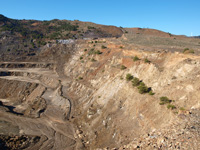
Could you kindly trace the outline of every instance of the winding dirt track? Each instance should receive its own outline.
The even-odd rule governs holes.
[[[62,86],[63,86],[60,81],[56,89],[50,86],[43,82],[40,78],[32,79],[27,76],[21,76],[0,76],[1,79],[8,80],[24,82],[31,83],[36,83],[45,87],[46,87],[41,96],[46,97],[47,107],[45,111],[41,114],[39,118],[32,118],[25,116],[21,116],[7,111],[4,106],[0,106],[3,109],[0,109],[0,126],[4,126],[6,129],[4,122],[8,122],[14,126],[17,126],[19,129],[19,135],[31,135],[40,137],[40,141],[36,144],[26,148],[30,150],[36,149],[41,150],[64,150],[79,149],[83,146],[76,136],[75,130],[75,126],[70,122],[70,117],[72,109],[72,104],[71,100],[67,97],[63,95]],[[32,73],[47,77],[49,81],[54,82],[54,80],[60,80],[55,72],[52,71],[45,68],[0,68],[0,72],[11,72]],[[61,108],[64,103],[67,106]],[[53,78],[53,80],[49,80],[49,78]],[[1,129],[0,132],[1,134]],[[9,105],[9,101],[8,102]]]

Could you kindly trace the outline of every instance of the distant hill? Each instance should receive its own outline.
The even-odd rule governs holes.
[[[121,29],[114,26],[108,26],[100,25],[88,22],[82,22],[77,20],[73,21],[65,20],[60,20],[56,19],[48,21],[28,20],[17,20],[8,18],[3,15],[0,15],[0,31],[9,31],[13,34],[17,34],[23,38],[42,39],[75,39],[86,38],[91,37],[89,38],[102,37],[120,37],[123,33]]]
[[[199,36],[194,36],[194,38],[200,38],[200,34]]]

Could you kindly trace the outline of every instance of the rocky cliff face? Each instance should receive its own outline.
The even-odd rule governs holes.
[[[69,80],[67,81],[68,89],[67,87],[68,93],[72,93],[76,98],[76,111],[78,115],[74,116],[80,127],[80,130],[84,131],[84,135],[83,139],[88,141],[89,146],[110,147],[120,146],[121,144],[125,144],[140,135],[150,131],[170,126],[178,118],[179,109],[189,110],[192,108],[199,108],[199,103],[198,84],[194,81],[198,81],[199,63],[199,56],[187,55],[179,53],[156,53],[134,50],[126,50],[125,46],[122,50],[121,45],[114,45],[107,40],[106,47],[108,48],[101,50],[102,54],[94,54],[90,55],[90,48],[88,51],[84,51],[84,47],[89,47],[94,48],[92,44],[87,44],[73,55],[65,65],[65,74]],[[143,81],[146,85],[152,89],[155,95],[144,94],[140,94],[137,88],[132,86],[132,84],[126,80],[126,75],[129,73]],[[159,104],[161,96],[166,96],[174,101],[172,102],[176,109],[172,110],[169,109],[165,106]],[[138,56],[140,60],[136,61],[132,61],[134,56]],[[101,49],[101,44],[96,44],[95,49]],[[126,69],[121,69],[122,64]],[[150,60],[147,62],[144,60],[146,59]]]

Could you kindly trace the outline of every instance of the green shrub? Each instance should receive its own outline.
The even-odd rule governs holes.
[[[154,95],[155,93],[154,94],[152,90],[150,90],[149,93],[149,95]]]
[[[80,80],[81,80],[84,78],[82,77],[77,78]]]
[[[102,49],[106,49],[107,47],[103,45],[101,47]]]
[[[127,67],[123,65],[121,65],[121,70],[125,70]]]
[[[168,104],[167,107],[168,109],[172,109],[172,110],[177,108],[173,105],[172,104]]]
[[[88,29],[95,29],[95,27],[89,26],[88,25]]]
[[[171,103],[173,101],[171,100],[170,100],[166,97],[160,97],[160,105],[165,105],[163,104]]]
[[[88,52],[88,56],[89,55],[95,54],[95,50],[94,52],[95,49],[93,48]]]
[[[80,56],[80,60],[84,59],[82,58],[84,57]]]
[[[183,52],[190,50],[188,49],[190,48],[185,48]]]
[[[126,80],[129,81],[133,79],[133,76],[131,74],[127,74],[126,76]]]
[[[133,61],[137,61],[141,59],[138,58],[138,56],[134,56],[133,59]]]
[[[184,111],[186,109],[184,107],[180,107],[180,110]]]
[[[93,62],[97,61],[93,58],[90,60]]]
[[[188,53],[190,53],[194,54],[194,50],[192,49],[188,51],[190,52]]]
[[[140,84],[140,80],[136,77],[134,77],[132,81],[132,85],[135,86],[139,86]]]
[[[142,82],[140,82],[140,85],[138,87],[139,93],[142,94],[149,92],[149,88]]]
[[[144,62],[146,63],[150,63],[151,61],[146,58],[145,58]]]
[[[102,52],[98,50],[94,52],[96,53],[94,54],[98,54],[98,55],[102,54]]]
[[[36,48],[35,44],[32,42],[31,41],[32,48]]]
[[[88,49],[84,49],[85,53],[87,50]]]
[[[123,49],[123,46],[120,46],[120,49]]]
[[[194,50],[193,49],[185,48],[183,51],[183,53],[193,53],[194,55]]]

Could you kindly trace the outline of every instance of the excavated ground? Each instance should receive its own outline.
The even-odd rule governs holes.
[[[62,150],[67,149],[167,149],[189,149],[198,149],[200,141],[199,138],[199,110],[200,106],[199,97],[200,99],[199,89],[200,57],[193,54],[186,54],[178,52],[169,52],[157,50],[147,50],[140,46],[131,44],[123,38],[117,39],[80,40],[75,43],[67,44],[53,44],[49,47],[44,46],[38,56],[38,60],[42,60],[46,62],[39,61],[19,62],[9,62],[5,61],[0,63],[0,82],[1,86],[0,93],[0,145],[1,149],[32,149],[44,150],[57,149]],[[127,81],[126,77],[128,73],[138,78],[146,84],[155,93],[151,95],[147,93],[142,94],[138,92],[137,87],[133,87],[131,81]],[[172,101],[171,103],[175,108],[171,109],[164,105],[159,105],[161,96],[166,96]],[[132,60],[136,55],[140,59],[136,61]],[[189,141],[187,146],[185,141]]]
[[[0,91],[1,99],[2,105],[1,103],[0,115],[1,119],[0,123],[1,129],[0,128],[1,140],[1,149],[47,149],[81,149],[82,145],[80,141],[76,138],[74,125],[69,121],[69,115],[71,107],[69,100],[62,95],[62,86],[58,76],[54,70],[50,67],[46,67],[51,65],[42,63],[26,62],[21,63],[9,62],[5,62],[0,65],[3,66],[0,70],[1,72],[0,81],[2,87]]]

